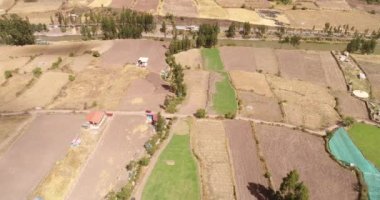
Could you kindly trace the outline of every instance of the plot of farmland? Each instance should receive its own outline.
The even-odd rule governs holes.
[[[346,83],[342,72],[337,64],[336,60],[333,57],[330,52],[320,52],[320,57],[326,80],[327,85],[333,90],[338,91],[346,91],[347,89]]]
[[[254,48],[246,47],[219,47],[220,55],[226,70],[239,70],[255,72],[257,70],[255,56],[254,54],[255,50]]]
[[[179,199],[188,200],[196,200],[200,199],[200,180],[196,162],[191,150],[190,143],[189,128],[186,121],[177,121],[173,126],[172,132],[174,134],[170,142],[160,155],[144,189],[141,200],[159,200],[163,199],[170,200],[175,200]]]
[[[247,8],[268,8],[270,5],[268,1],[264,0],[216,0],[217,3],[223,7],[232,8],[240,8],[244,5]]]
[[[274,186],[278,189],[283,179],[290,170],[296,170],[299,172],[301,181],[303,181],[309,190],[309,195],[310,199],[358,199],[358,193],[353,186],[357,185],[357,179],[355,173],[342,167],[331,158],[325,149],[324,139],[287,128],[256,124],[255,128],[259,141],[260,148],[263,152],[269,171],[272,175]]]
[[[368,77],[367,77],[369,80],[371,85],[371,89],[372,95],[376,100],[380,102],[380,63],[377,63],[365,61],[364,62],[359,60],[359,63],[361,67],[365,72]]]
[[[202,184],[202,191],[203,199],[224,199],[229,200],[233,199],[233,183],[232,174],[227,147],[226,138],[222,121],[203,120],[199,120],[194,122],[195,123],[191,131],[191,135],[193,148],[200,165]]]
[[[111,2],[110,7],[121,8],[132,8],[133,6],[134,0],[112,0],[112,4]]]
[[[5,105],[18,97],[27,87],[31,82],[33,78],[32,75],[28,74],[24,75],[25,74],[17,74],[15,75],[14,75],[0,86],[0,105]]]
[[[208,98],[208,90],[209,72],[205,71],[193,70],[187,70],[183,73],[185,73],[185,77],[184,78],[187,89],[187,96],[185,100],[182,104],[182,106],[179,112],[182,113],[186,114],[190,114],[190,115],[196,112],[196,110],[201,108],[205,110]]]
[[[322,9],[333,10],[351,10],[351,8],[347,2],[345,1],[347,0],[318,0],[314,2],[318,5],[318,7]]]
[[[237,199],[254,199],[252,193],[258,190],[256,186],[261,185],[265,187],[268,185],[264,177],[265,172],[260,160],[258,156],[256,144],[253,138],[252,128],[250,123],[246,121],[228,120],[230,121],[224,121],[224,126],[229,143],[228,142],[232,159],[235,176]],[[257,199],[261,199],[258,196]]]
[[[12,75],[21,70],[20,69],[31,59],[28,57],[21,57],[17,58],[12,58],[4,60],[0,60],[0,83],[2,83],[6,80],[5,79],[4,73],[7,71],[12,71]]]
[[[136,10],[145,12],[154,13],[155,13],[159,4],[159,0],[136,0],[135,4],[133,9]]]
[[[149,73],[145,78],[135,79],[137,80],[132,81],[130,85],[126,91],[126,95],[122,98],[119,107],[120,110],[135,111],[147,110],[159,111],[161,106],[164,102],[165,96],[169,94],[167,83],[162,80],[158,74],[153,73]]]
[[[190,49],[190,50],[182,52],[179,53],[174,55],[175,57],[176,62],[180,64],[184,67],[189,67],[192,69],[202,69],[203,67],[203,61],[200,49]]]
[[[267,97],[255,94],[256,93],[243,91],[238,91],[238,96],[241,101],[241,109],[239,112],[240,115],[244,117],[251,117],[257,119],[268,121],[278,122],[282,121],[282,114],[281,109],[278,102],[275,98],[271,97]]]
[[[149,59],[147,69],[153,72],[158,73],[166,67],[165,58],[165,53],[166,49],[163,46],[167,43],[150,40],[137,40],[127,39],[125,40],[115,40],[113,46],[101,56],[101,60],[102,66],[106,68],[115,67],[122,67],[128,64],[135,65],[140,57],[148,57]]]
[[[15,99],[4,105],[0,106],[0,110],[7,111],[21,111],[37,107],[43,107],[47,105],[52,102],[55,97],[59,94],[62,88],[68,81],[68,74],[59,72],[45,72],[41,76],[31,88],[27,90]]]
[[[234,71],[229,71],[232,81],[233,84],[237,90],[250,91],[256,93],[256,94],[268,97],[273,97],[273,94],[264,74],[254,72]]]
[[[336,123],[339,118],[339,116],[334,109],[336,103],[334,97],[329,92],[327,88],[312,84],[308,82],[293,80],[289,80],[274,76],[267,76],[267,80],[271,86],[274,93],[279,100],[283,107],[285,116],[285,121],[294,125],[303,126],[313,129],[320,129]]]
[[[45,176],[56,161],[62,158],[66,153],[73,138],[79,133],[81,124],[84,122],[84,115],[67,115],[55,114],[53,115],[40,115],[30,124],[23,134],[0,159],[0,168],[2,169],[0,172],[0,190],[3,199],[14,200],[26,199],[29,194]]]
[[[368,119],[368,115],[367,108],[365,102],[362,101],[351,95],[350,93],[346,92],[337,92],[333,95],[337,97],[338,105],[339,112],[344,116],[349,116],[360,119]]]
[[[22,128],[30,117],[29,115],[18,115],[16,116],[6,116],[0,117],[0,154],[6,150],[8,146],[10,146],[20,133]]]
[[[164,0],[163,3],[163,15],[170,14],[174,15],[175,16],[197,17],[198,15],[198,13],[196,5],[194,0],[179,0],[181,1],[175,0]]]
[[[111,121],[110,127],[106,129],[101,143],[100,143],[85,167],[83,172],[79,178],[69,198],[70,199],[76,199],[80,200],[85,199],[101,199],[112,189],[116,186],[126,181],[128,177],[125,167],[131,160],[140,158],[145,151],[143,145],[153,133],[152,127],[145,123],[145,117],[137,116],[116,116]]]
[[[29,1],[31,2],[25,1],[17,1],[17,2],[13,8],[8,12],[12,13],[19,13],[38,12],[44,12],[49,11],[56,10],[61,6],[62,2],[61,0],[37,0],[35,1]]]

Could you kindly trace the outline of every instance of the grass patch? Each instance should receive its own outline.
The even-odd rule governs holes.
[[[172,139],[160,156],[149,178],[142,195],[142,200],[175,200],[179,199],[186,200],[193,200],[200,199],[200,182],[196,164],[190,149],[190,135],[174,135]]]
[[[202,56],[204,61],[204,65],[207,70],[217,72],[222,76],[222,80],[216,83],[216,91],[213,97],[213,107],[217,113],[223,115],[229,113],[236,113],[238,105],[236,100],[236,96],[235,91],[230,82],[229,78],[228,73],[224,71],[224,67],[222,61],[220,57],[219,50],[215,48],[209,49],[202,49]]]
[[[380,149],[378,145],[380,142],[380,128],[378,128],[374,126],[362,123],[355,123],[348,131],[349,135],[353,141],[355,145],[359,148],[365,157],[374,164],[379,170],[380,168]]]

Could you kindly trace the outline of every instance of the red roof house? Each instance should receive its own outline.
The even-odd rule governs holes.
[[[86,117],[86,119],[89,123],[97,125],[100,124],[105,116],[105,113],[100,111],[96,111],[89,113]]]

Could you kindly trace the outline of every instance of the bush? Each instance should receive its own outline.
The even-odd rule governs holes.
[[[194,114],[195,117],[198,118],[205,118],[206,117],[206,113],[205,109],[198,109]]]
[[[40,67],[36,67],[38,68],[33,69],[32,74],[33,72],[34,77],[39,78],[42,74],[42,69]]]
[[[69,57],[74,57],[76,55],[72,52],[70,52]]]
[[[5,79],[8,79],[12,77],[13,76],[12,71],[8,70],[7,69],[4,73]]]
[[[181,103],[183,99],[182,98],[178,98],[171,96],[167,95],[165,99],[164,104],[165,111],[169,113],[173,113],[177,112],[177,105]]]
[[[350,126],[355,122],[354,118],[350,117],[344,117],[342,122],[343,126],[348,127],[346,126]]]
[[[69,77],[69,81],[74,81],[75,80],[75,76],[70,74]]]
[[[97,51],[93,51],[92,54],[93,57],[100,57],[100,53]]]
[[[226,113],[224,116],[225,118],[230,119],[234,119],[236,115],[234,114],[236,113],[234,113],[228,112],[230,113]]]
[[[150,158],[146,156],[144,157],[139,160],[139,164],[143,166],[147,166],[149,164],[150,160]]]

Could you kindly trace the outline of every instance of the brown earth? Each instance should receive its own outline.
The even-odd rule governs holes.
[[[5,77],[4,75],[5,71],[15,71],[19,72],[21,71],[20,69],[31,59],[28,57],[19,57],[17,58],[11,58],[3,60],[0,60],[0,83],[4,83],[2,82],[5,81]]]
[[[275,54],[274,49],[266,48],[256,48],[254,52],[254,54],[256,62],[256,66],[258,70],[262,70],[265,73],[274,74],[278,74],[279,72],[278,60],[277,59]]]
[[[41,71],[46,71],[50,68],[51,68],[53,63],[58,61],[59,57],[61,57],[64,61],[65,57],[63,57],[55,55],[40,55],[31,60],[29,63],[20,69],[21,72],[28,73],[32,72],[35,68],[40,68],[43,70]]]
[[[267,121],[280,122],[282,121],[282,114],[281,109],[278,102],[275,98],[271,97],[267,97],[255,94],[256,93],[243,91],[238,91],[238,97],[241,101],[241,109],[238,114],[244,117],[251,117],[253,118]]]
[[[139,57],[148,57],[149,59],[147,69],[153,72],[158,73],[166,67],[165,56],[165,52],[166,50],[165,45],[168,45],[164,42],[160,42],[151,40],[139,40],[128,39],[124,40],[115,40],[113,46],[101,56],[101,65],[106,68],[115,67],[122,67],[128,64],[135,65]]]
[[[121,8],[132,8],[133,6],[134,0],[112,0],[112,2],[110,6],[110,7]]]
[[[182,52],[179,53],[174,55],[175,57],[176,62],[182,65],[183,67],[193,69],[203,69],[203,61],[200,49],[190,49],[190,50]]]
[[[378,13],[380,12],[380,5],[372,4],[367,4],[367,2],[366,1],[358,0],[346,0],[347,3],[353,8],[360,10],[367,11],[367,12],[370,11],[375,10],[377,14]]]
[[[15,0],[1,0],[0,3],[0,13],[4,12],[8,9],[14,4]]]
[[[6,104],[0,106],[0,110],[5,111],[21,111],[31,109],[37,107],[44,107],[53,101],[55,97],[59,94],[62,88],[68,81],[68,74],[60,72],[47,72],[42,74],[40,78],[37,79],[34,85],[12,101],[11,101]]]
[[[208,71],[192,70],[187,70],[183,73],[185,74],[184,81],[185,79],[185,84],[187,88],[187,96],[184,102],[183,102],[179,111],[181,113],[190,115],[196,112],[197,109],[205,109],[206,107],[207,102],[208,98],[208,89],[209,73]]]
[[[61,6],[62,2],[62,0],[38,0],[34,2],[18,1],[17,2],[13,8],[8,12],[13,13],[27,13],[32,11],[35,12],[44,12],[49,11],[56,10]]]
[[[346,83],[343,74],[338,65],[333,57],[330,52],[320,52],[320,56],[322,67],[324,71],[326,82],[327,84],[332,90],[337,91],[346,91],[347,89]]]
[[[232,70],[234,71],[229,71],[230,76],[235,89],[240,90],[246,91],[250,91],[262,96],[269,97],[273,97],[273,94],[264,74],[259,73],[255,72],[248,72],[240,71]]]
[[[243,6],[243,5],[247,8],[269,8],[270,6],[269,2],[265,0],[216,0],[217,3],[223,7],[239,8]]]
[[[371,92],[373,97],[379,102],[380,102],[380,59],[376,62],[375,58],[374,60],[373,58],[371,62],[360,60],[358,61],[360,66],[368,77],[366,78],[368,78],[371,85]]]
[[[339,112],[344,116],[350,116],[355,118],[364,119],[368,119],[368,114],[366,104],[362,101],[352,96],[350,93],[341,91],[343,92],[335,92],[333,95],[337,97],[338,105]]]
[[[234,171],[234,175],[236,187],[236,193],[237,199],[247,200],[250,199],[255,199],[255,196],[258,195],[257,191],[259,190],[258,185],[267,186],[266,178],[265,180],[264,176],[265,172],[258,155],[257,148],[255,141],[253,137],[252,128],[250,123],[246,121],[231,120],[223,121],[226,134],[228,139],[228,143]],[[258,196],[257,199],[261,199]]]
[[[18,130],[30,117],[30,115],[18,115],[16,116],[4,116],[0,117],[0,154],[7,149],[8,146],[16,139],[19,134]]]
[[[222,121],[208,120],[196,120],[192,128],[191,133],[192,147],[197,158],[200,166],[201,179],[202,185],[202,195],[204,199],[226,199],[230,200],[234,198],[234,190],[232,174],[227,147],[227,143]]]
[[[116,186],[123,184],[127,181],[128,174],[124,167],[131,161],[139,159],[145,152],[143,145],[154,132],[152,127],[145,123],[145,117],[137,116],[115,116],[110,125],[109,129],[105,129],[104,135],[101,142],[96,149],[85,167],[83,172],[76,183],[73,190],[68,199],[76,199],[80,200],[85,199],[101,199]],[[138,128],[142,126],[145,128]]]
[[[171,14],[175,16],[196,17],[198,16],[198,13],[195,1],[193,0],[164,0],[163,3],[163,13],[160,13],[164,15],[169,14]]]
[[[92,108],[94,107],[100,109],[116,109],[120,104],[129,84],[135,79],[143,77],[147,74],[146,70],[132,66],[127,66],[123,68],[91,68],[84,70],[76,76],[75,80],[67,84],[65,88],[58,97],[48,108],[63,109],[79,109]]]
[[[156,13],[158,5],[159,5],[159,0],[136,0],[135,4],[133,9],[135,10],[147,12],[152,13]]]
[[[121,101],[119,108],[120,110],[135,111],[148,110],[159,111],[162,104],[164,103],[165,97],[167,95],[170,93],[167,89],[168,87],[166,82],[162,80],[158,74],[153,73],[149,73],[145,78],[140,78],[132,81]]]
[[[0,160],[0,168],[2,169],[0,172],[0,191],[3,199],[12,200],[26,199],[29,194],[46,175],[57,160],[61,159],[66,153],[72,140],[79,133],[81,124],[85,121],[84,115],[67,115],[55,114],[53,115],[40,115],[30,124],[23,134],[4,154]]]
[[[300,178],[309,189],[309,195],[310,199],[358,199],[358,194],[354,186],[358,184],[356,176],[354,172],[343,168],[336,162],[332,159],[325,149],[325,144],[323,138],[307,134],[287,128],[256,124],[255,129],[259,142],[259,146],[263,153],[275,187],[277,190],[283,179],[290,170],[296,170],[300,173]]]
[[[351,10],[351,8],[347,2],[345,1],[347,0],[318,0],[314,2],[316,3],[316,5],[320,8],[326,10],[338,10],[342,11],[343,10],[348,11],[346,10]]]
[[[5,104],[10,102],[18,97],[21,93],[27,89],[28,89],[28,83],[32,81],[33,77],[29,74],[23,75],[25,74],[15,74],[17,75],[13,75],[13,77],[7,80],[7,81],[0,85],[0,105],[5,105]]]

